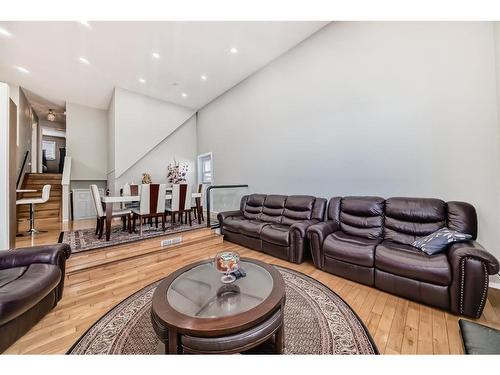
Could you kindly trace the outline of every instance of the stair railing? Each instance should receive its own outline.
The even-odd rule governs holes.
[[[71,156],[65,156],[64,160],[64,164],[61,182],[62,188],[62,203],[61,207],[62,213],[62,221],[65,222],[69,221],[70,215],[70,194],[69,187],[70,183],[71,167]]]
[[[16,188],[20,188],[20,183],[23,179],[25,172],[25,167],[29,153],[29,149],[25,154],[22,165],[17,178],[16,184]]]
[[[246,184],[239,184],[237,185],[211,185],[207,188],[206,192],[206,196],[207,218],[207,227],[210,228],[211,226],[211,204],[210,206],[211,198],[211,190],[218,189],[222,189],[241,188],[248,187],[248,185]]]

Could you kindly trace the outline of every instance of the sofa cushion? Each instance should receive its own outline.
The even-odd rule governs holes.
[[[297,222],[311,219],[313,206],[315,201],[315,197],[309,196],[301,196],[297,195],[295,196],[289,196],[286,201],[283,213],[283,217],[281,223],[285,225],[291,225]]]
[[[6,285],[22,276],[25,272],[27,268],[28,267],[13,267],[15,268],[1,269],[0,272],[0,288],[1,288]]]
[[[266,195],[262,194],[250,194],[247,199],[243,211],[244,217],[248,219],[258,219],[262,211],[262,207],[265,201]]]
[[[36,264],[30,264],[23,275],[0,288],[0,325],[1,325],[17,317],[27,311],[34,306],[52,291],[59,284],[62,274],[59,267],[51,264]]]
[[[290,226],[288,226],[277,224],[273,224],[266,226],[262,229],[261,234],[261,240],[278,245],[285,246],[289,246],[289,234]]]
[[[270,225],[270,223],[264,222],[257,220],[242,220],[236,225],[238,225],[237,230],[238,228],[239,233],[252,237],[256,238],[260,238],[261,232],[263,227]]]
[[[287,197],[282,195],[268,195],[265,200],[262,209],[262,213],[260,217],[260,220],[273,223],[277,223],[277,224],[281,223],[283,211],[284,211],[285,204]]]
[[[373,267],[374,263],[374,258],[375,246],[381,241],[378,239],[371,239],[360,237],[350,235],[341,231],[338,231],[328,235],[323,244],[323,249],[325,256],[360,266]]]
[[[446,226],[447,215],[445,202],[439,199],[419,198],[390,198],[386,200],[385,207],[384,239],[405,244],[410,245],[419,237],[426,236]]]
[[[225,218],[222,225],[223,229],[231,231],[237,233],[239,233],[239,227],[242,221],[248,220],[241,216],[231,216],[226,218]]]
[[[446,254],[427,255],[413,246],[389,241],[384,241],[377,246],[375,254],[375,267],[386,272],[405,277],[429,283],[446,286],[450,284],[452,276],[451,269]]]
[[[384,206],[385,198],[375,197],[346,197],[341,200],[340,214],[339,215],[340,227],[343,232],[350,235],[372,239],[377,239],[382,238]]]

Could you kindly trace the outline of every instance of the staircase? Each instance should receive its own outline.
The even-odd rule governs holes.
[[[50,197],[47,203],[35,205],[35,216],[36,220],[41,219],[50,219],[56,221],[60,220],[62,189],[61,182],[62,174],[54,173],[26,173],[22,186],[22,189],[33,189],[38,191],[36,192],[19,194],[19,198],[41,197],[43,186],[48,184],[51,185]],[[24,220],[29,218],[29,205],[20,205],[18,208],[18,220]]]

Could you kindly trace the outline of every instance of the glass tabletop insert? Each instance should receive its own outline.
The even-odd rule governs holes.
[[[266,299],[270,294],[273,288],[273,279],[269,272],[255,263],[241,261],[240,266],[246,272],[246,276],[237,280],[230,284],[224,284],[220,281],[221,275],[215,268],[212,262],[199,265],[181,274],[172,282],[167,291],[167,299],[171,307],[186,315],[199,318],[211,318],[228,316],[238,314],[254,308]]]

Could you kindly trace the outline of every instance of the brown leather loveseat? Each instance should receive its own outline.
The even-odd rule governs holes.
[[[436,199],[411,198],[347,197],[335,197],[330,200],[328,208],[327,221],[309,227],[308,232],[314,264],[322,270],[410,299],[474,318],[480,317],[487,297],[489,275],[499,272],[499,264],[496,258],[481,247],[475,240],[477,233],[477,216],[473,206],[463,202],[446,202]],[[428,255],[411,245],[417,237],[426,236],[443,227],[472,235],[473,240],[453,244],[443,253]]]
[[[0,353],[4,351],[13,343],[27,332],[53,308],[62,297],[64,285],[66,259],[71,255],[70,247],[66,244],[40,246],[0,251]]]
[[[309,196],[294,195],[290,196],[278,195],[253,194],[242,197],[240,205],[240,210],[224,212],[218,214],[221,231],[225,239],[253,249],[258,250],[295,263],[300,263],[309,257],[310,251],[306,233],[308,227],[323,220],[326,207],[326,199]]]

